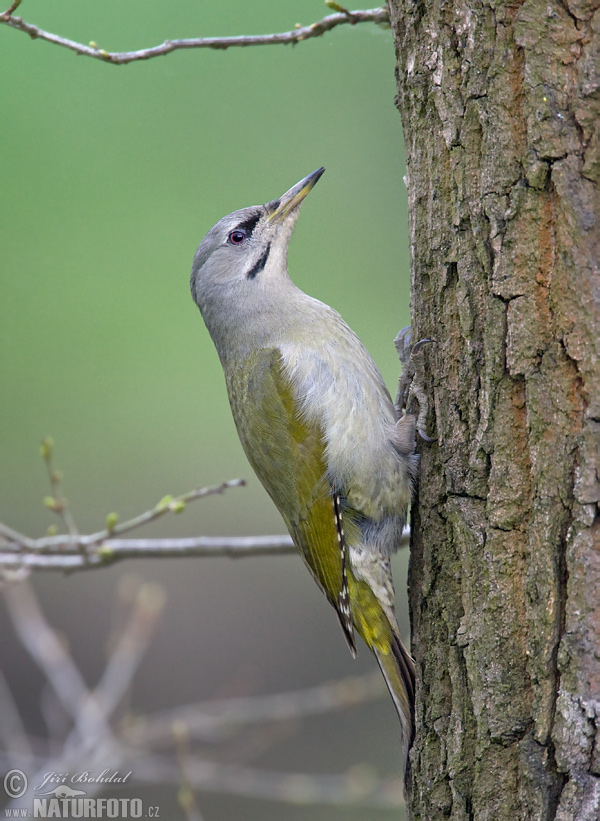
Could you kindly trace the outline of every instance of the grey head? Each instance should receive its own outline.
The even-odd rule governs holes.
[[[270,310],[289,288],[295,289],[287,272],[287,252],[290,238],[302,201],[326,169],[321,167],[300,181],[279,198],[266,204],[243,208],[224,217],[211,228],[200,244],[195,254],[190,281],[191,293],[202,314],[209,331],[218,349],[226,327],[247,325],[248,314],[253,314],[255,319],[271,306]]]

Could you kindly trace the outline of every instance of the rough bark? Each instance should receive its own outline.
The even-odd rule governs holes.
[[[414,652],[418,670],[417,734],[411,757],[411,812],[414,819],[552,819],[584,821],[600,819],[600,537],[597,517],[600,390],[599,178],[600,12],[592,0],[527,0],[513,3],[466,0],[391,0],[390,9],[397,53],[398,106],[403,120],[407,158],[412,268],[413,338],[434,337],[436,342],[422,350],[426,361],[424,386],[431,403],[429,431],[438,441],[422,447],[420,490],[414,511],[410,587]]]

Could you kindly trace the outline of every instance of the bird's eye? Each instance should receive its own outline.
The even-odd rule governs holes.
[[[240,245],[245,241],[246,237],[246,233],[241,230],[235,230],[230,233],[228,238],[229,242],[233,245]]]

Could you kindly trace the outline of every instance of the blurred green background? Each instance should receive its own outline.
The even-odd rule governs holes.
[[[398,329],[409,322],[409,266],[401,123],[394,105],[394,52],[391,31],[368,24],[344,27],[299,45],[181,52],[119,68],[74,54],[0,25],[2,175],[0,265],[0,365],[2,390],[0,428],[0,520],[32,536],[42,535],[54,519],[41,503],[49,489],[38,446],[46,434],[56,439],[56,462],[65,475],[64,489],[81,532],[96,530],[113,509],[124,519],[151,507],[162,497],[243,475],[249,487],[204,501],[136,535],[259,534],[284,532],[281,520],[246,463],[231,420],[219,362],[188,289],[193,253],[206,231],[227,212],[273,199],[320,164],[328,170],[304,205],[290,249],[290,274],[302,289],[335,307],[365,341],[393,393],[399,369],[392,341]],[[102,672],[117,580],[129,573],[162,583],[169,597],[166,612],[134,687],[133,708],[144,712],[200,699],[300,688],[372,668],[375,663],[363,646],[356,663],[350,658],[334,614],[296,556],[243,560],[155,560],[70,576],[40,574],[34,580],[48,618],[65,636],[90,685]],[[281,32],[331,13],[321,1],[209,0],[102,2],[25,0],[17,14],[49,31],[112,51],[143,48],[167,38]],[[398,727],[388,699],[304,729],[250,764],[303,772],[342,772],[360,762],[387,776],[399,771]],[[213,795],[198,798],[206,819],[365,819],[371,812],[357,809],[301,808]],[[43,679],[16,640],[2,612],[2,669],[19,696],[28,730],[40,734],[44,726],[38,705]],[[405,602],[406,554],[394,561],[400,615],[408,632]],[[372,811],[374,819],[398,818],[398,811]]]

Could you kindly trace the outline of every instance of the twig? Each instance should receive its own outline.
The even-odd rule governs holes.
[[[101,531],[81,538],[81,545],[87,547],[99,544],[112,537],[132,530],[157,519],[170,512],[181,512],[187,503],[205,497],[224,493],[227,489],[245,486],[245,481],[240,478],[222,483],[221,485],[193,490],[178,497],[166,496],[152,509],[140,515],[120,524],[115,524]]]
[[[235,559],[267,555],[287,555],[296,553],[291,537],[281,536],[234,537],[210,537],[150,539],[108,539],[82,556],[76,543],[66,541],[64,537],[48,537],[32,541],[28,549],[18,552],[12,548],[6,552],[0,552],[0,568],[71,571],[97,568],[127,559],[196,557],[201,558],[222,556]],[[410,530],[405,527],[399,547],[404,546],[409,542]]]
[[[44,547],[43,552],[37,552],[34,541],[32,551],[20,552],[13,550],[6,552],[0,552],[0,568],[15,569],[72,571],[97,568],[125,559],[198,557],[226,556],[232,558],[238,558],[263,555],[283,555],[293,553],[294,549],[290,536],[264,536],[262,537],[206,537],[174,539],[136,540],[108,540],[100,546],[91,550],[84,555],[77,552],[77,546],[71,543],[65,552],[61,551],[61,542],[54,547]]]
[[[40,449],[42,457],[45,461],[52,490],[52,496],[45,499],[46,506],[61,517],[71,537],[74,539],[78,538],[79,532],[69,508],[67,499],[63,496],[61,487],[62,479],[62,473],[55,468],[52,458],[54,443],[51,437],[46,437],[43,441]]]
[[[110,725],[110,719],[126,691],[130,688],[133,677],[147,649],[156,620],[164,602],[164,597],[157,585],[145,584],[140,587],[135,598],[129,619],[121,639],[112,653],[99,685],[90,693],[75,662],[43,615],[32,588],[26,584],[6,588],[5,595],[9,612],[16,631],[27,650],[45,674],[58,700],[73,721],[73,727],[59,753],[41,763],[32,778],[32,784],[40,783],[48,772],[71,772],[84,761],[86,767],[93,768],[110,759],[112,765],[118,767],[126,752]],[[99,784],[86,785],[86,796],[92,795],[103,786]],[[33,762],[31,754],[28,768]]]
[[[244,555],[264,552],[272,554],[278,552],[286,553],[292,550],[293,544],[290,536],[267,535],[255,537],[201,537],[161,538],[108,538],[101,542],[100,559],[110,559],[113,553],[115,559],[132,558],[167,557],[175,555],[192,556]],[[23,536],[17,545],[15,537],[10,545],[0,543],[0,549],[31,549],[37,557],[62,555],[71,556],[80,550],[81,542],[63,534],[34,540]],[[91,551],[88,556],[93,558],[95,554]]]
[[[7,22],[11,17],[14,12],[20,5],[23,0],[14,0],[8,9],[4,13],[0,14],[0,22]]]
[[[311,804],[372,807],[394,809],[404,805],[400,779],[379,779],[369,767],[354,767],[344,774],[336,775],[293,773],[254,768],[222,762],[216,762],[191,755],[186,762],[186,776],[195,788],[207,791],[294,804]],[[155,785],[162,782],[179,783],[180,771],[171,758],[148,755],[136,762],[135,773],[136,781],[143,781]]]
[[[250,555],[273,554],[287,554],[295,550],[291,537],[287,535],[266,535],[254,537],[250,536],[234,537],[194,537],[146,539],[108,539],[103,544],[104,549],[115,554],[116,558],[158,557],[169,557],[176,555],[195,557],[220,556],[224,555],[234,558]]]
[[[109,763],[113,770],[132,770],[134,784],[163,784],[179,786],[183,808],[189,821],[200,821],[201,815],[192,791],[200,790],[293,803],[395,808],[403,804],[399,779],[379,780],[371,769],[359,765],[340,775],[268,771],[204,758],[191,750],[190,739],[198,737],[217,742],[252,724],[329,713],[379,696],[384,689],[379,675],[358,676],[301,691],[202,703],[116,724],[114,714],[148,646],[148,639],[162,603],[162,595],[151,585],[140,586],[121,639],[113,650],[99,685],[92,692],[87,688],[73,658],[44,617],[31,588],[26,584],[7,588],[5,593],[16,632],[42,670],[74,725],[61,749],[54,749],[50,756],[39,753],[43,746],[34,739],[13,742],[6,753],[0,752],[0,768],[4,770],[17,766],[27,772],[33,785],[41,783],[49,773],[100,772]],[[173,722],[179,725],[178,763],[169,751],[159,755],[155,750],[173,742]],[[86,783],[85,790],[88,798],[102,789],[102,783]],[[0,689],[0,700],[12,711],[12,697]],[[10,809],[23,806],[17,800],[9,804]],[[3,726],[5,732],[11,729],[10,721]],[[12,721],[20,736],[24,731]]]
[[[0,522],[0,535],[4,536],[8,541],[9,543],[6,547],[17,549],[26,548],[33,549],[36,543],[36,541],[15,530]]]
[[[302,690],[276,693],[267,695],[232,698],[182,706],[156,713],[151,718],[145,717],[131,722],[125,729],[123,739],[125,743],[138,747],[162,745],[171,738],[174,725],[184,725],[190,737],[213,742],[231,734],[232,729],[264,722],[286,721],[345,710],[359,704],[380,699],[386,693],[381,676],[378,671],[364,675],[353,676]]]
[[[74,721],[80,739],[96,738],[99,733],[110,736],[111,732],[105,717],[92,697],[77,667],[64,645],[44,617],[32,588],[28,583],[24,582],[18,585],[6,587],[4,591],[8,612],[16,632],[25,648],[44,673],[59,701],[66,712]]]
[[[12,15],[13,6],[0,17],[0,22],[27,34],[33,39],[41,39],[83,55],[116,65],[122,65],[136,61],[149,59],[183,49],[192,49],[205,48],[223,50],[232,47],[245,47],[259,45],[294,44],[311,38],[318,37],[340,25],[367,22],[386,24],[389,19],[387,8],[338,12],[325,17],[320,21],[285,32],[262,35],[251,35],[165,40],[162,44],[141,50],[125,52],[108,52],[103,49],[99,49],[95,43],[86,45],[43,30],[36,26]]]
[[[118,517],[113,513],[107,516],[108,527],[103,530],[90,535],[80,535],[76,532],[41,538],[37,540],[33,540],[0,523],[0,535],[4,535],[5,541],[0,541],[0,551],[10,551],[0,553],[0,566],[13,571],[17,569],[49,568],[54,567],[65,570],[111,563],[115,558],[112,550],[106,543],[116,534],[123,533],[153,521],[171,512],[177,513],[183,511],[187,503],[194,500],[221,493],[230,488],[245,486],[244,479],[235,479],[216,486],[193,490],[178,497],[166,496],[155,507],[128,521],[118,524]],[[60,513],[67,502],[55,495],[48,500],[48,506]],[[163,556],[169,550],[173,551],[173,544],[167,548],[162,544]],[[127,544],[127,540],[114,540],[122,547]]]
[[[188,763],[191,757],[189,734],[185,725],[180,723],[175,723],[172,728],[172,735],[175,742],[177,759],[180,775],[180,784],[178,792],[178,801],[185,815],[187,821],[203,821],[194,792],[193,785],[188,772]]]
[[[140,586],[136,593],[128,622],[111,654],[101,678],[92,695],[102,710],[105,716],[110,717],[115,711],[130,688],[135,674],[147,650],[156,628],[157,621],[164,608],[165,602],[165,595],[162,587],[156,584],[146,583]]]
[[[20,756],[31,757],[33,753],[31,744],[19,712],[18,707],[6,680],[4,676],[0,671],[0,738],[9,756]],[[11,764],[12,767],[18,764]]]

